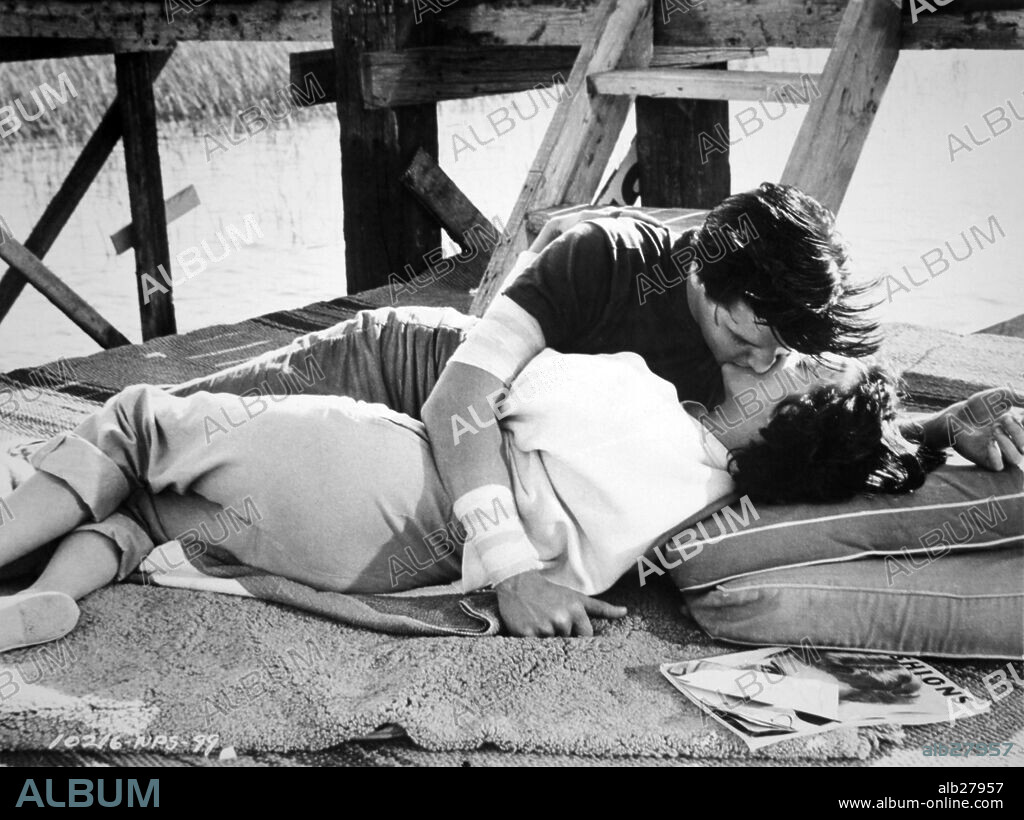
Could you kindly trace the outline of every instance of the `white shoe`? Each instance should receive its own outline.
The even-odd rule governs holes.
[[[74,599],[65,593],[53,591],[20,592],[10,596],[0,597],[0,653],[15,649],[57,640],[70,632],[77,625],[81,612]]]

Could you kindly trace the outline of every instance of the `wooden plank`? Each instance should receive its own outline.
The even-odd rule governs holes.
[[[472,240],[477,226],[491,226],[491,222],[470,200],[427,152],[419,150],[402,177],[402,182],[419,198],[453,239],[464,249]]]
[[[430,35],[429,18],[413,26],[411,7],[356,6],[337,0],[332,14],[336,60],[337,108],[341,134],[343,209],[347,287],[350,294],[388,283],[389,273],[422,268],[425,253],[440,247],[440,230],[431,215],[402,184],[401,177],[419,148],[436,158],[438,137],[436,110],[434,103],[383,110],[366,110],[362,94],[360,71],[362,54],[369,50],[386,50],[423,45]]]
[[[1020,315],[980,330],[975,333],[1008,336],[1020,338],[1024,338],[1024,315]],[[1024,369],[1020,372],[1024,373]]]
[[[702,224],[708,211],[703,209],[637,207],[629,206],[628,210],[639,211],[658,220],[674,230],[679,231]],[[543,209],[531,212],[528,217],[528,230],[533,235],[537,235],[546,223],[553,218],[575,212],[593,208],[588,204],[575,205]]]
[[[781,182],[797,186],[835,213],[839,210],[900,51],[900,8],[897,0],[851,0],[822,75],[822,94],[813,101],[803,122],[781,178]]]
[[[490,238],[498,231],[489,220],[442,170],[435,159],[422,150],[416,153],[412,162],[402,178],[402,182],[409,188],[433,215],[466,255],[472,254],[464,264],[465,271],[460,275],[460,282],[465,284],[467,290],[478,285],[485,271],[493,249]]]
[[[335,60],[334,48],[293,52],[289,53],[289,72],[291,84],[302,88],[306,87],[305,76],[312,73],[325,94],[324,98],[311,99],[312,95],[308,97],[297,97],[294,101],[297,106],[306,107],[323,104],[335,103],[337,99]]]
[[[190,185],[172,196],[164,202],[168,225],[201,204],[194,186]],[[134,247],[135,243],[135,237],[133,225],[129,223],[110,237],[117,256]]]
[[[121,111],[116,100],[107,110],[55,195],[49,203],[25,242],[25,247],[40,258],[45,256],[103,166],[121,136],[122,130]],[[5,318],[28,281],[14,268],[7,270],[0,281],[0,322]],[[171,55],[171,51],[151,53],[152,69],[154,77],[163,69]]]
[[[605,0],[593,29],[587,35],[566,85],[567,96],[558,105],[543,139],[540,148],[506,226],[506,235],[494,252],[473,303],[472,312],[480,316],[500,289],[518,254],[528,246],[526,223],[530,211],[567,202],[590,201],[596,192],[629,110],[629,99],[619,97],[589,97],[585,92],[586,77],[590,74],[618,67],[644,66],[649,63],[651,52],[651,4],[644,0]]]
[[[370,107],[389,107],[528,90],[551,81],[557,73],[570,74],[579,46],[485,46],[474,47],[439,46],[365,53],[362,65],[362,89]],[[766,49],[730,48],[702,48],[686,46],[655,46],[650,65],[654,67],[685,67],[765,56]],[[290,75],[293,83],[301,85],[306,74],[313,73],[326,93],[325,98],[299,104],[308,105],[335,102],[337,98],[334,83],[334,53],[332,48],[290,53]],[[492,56],[499,53],[507,54],[507,59],[499,63]],[[489,74],[491,67],[497,76]]]
[[[1009,386],[1018,391],[1024,390],[1024,339],[978,333],[963,335],[944,330],[895,323],[882,325],[882,348],[878,355],[900,373],[902,385],[915,405],[938,408],[945,407],[983,389]]]
[[[363,91],[368,107],[377,108],[421,102],[464,98],[528,90],[539,85],[553,85],[556,77],[570,72],[578,50],[575,46],[487,46],[476,48],[442,48],[368,53],[364,55],[362,70]]]
[[[524,91],[563,81],[571,71],[579,50],[576,46],[492,46],[470,48],[441,47],[365,53],[362,69],[363,92],[369,107],[385,107]],[[667,47],[655,50],[650,65],[661,67],[697,66],[728,60],[747,59],[767,52],[748,49],[716,49],[681,47]]]
[[[210,1],[188,13],[176,13],[169,24],[166,0],[111,0],[101,3],[66,0],[0,0],[0,31],[10,37],[101,39],[119,42],[123,48],[164,48],[179,40],[329,41],[331,0],[257,0],[253,2]],[[842,0],[715,0],[675,15],[659,1],[659,16],[668,16],[673,44],[707,47],[776,47],[827,48],[832,44],[846,3]],[[460,0],[437,14],[425,14],[423,23],[434,22],[446,43],[470,46],[488,43],[510,45],[577,45],[598,14],[599,0],[548,0],[524,4],[476,3]],[[1024,6],[1017,0],[957,0],[935,14],[923,14],[915,25],[907,13],[903,19],[904,48],[919,49],[950,48],[995,49],[1024,49]],[[355,9],[368,5],[364,0],[346,0],[341,7]]]
[[[164,49],[182,40],[329,41],[331,0],[253,0],[249,2],[209,1],[190,10],[182,3],[170,4],[165,0],[108,0],[104,2],[76,2],[72,0],[0,0],[0,30],[8,37],[99,39],[115,42],[123,50]],[[362,0],[352,0],[353,6]]]
[[[758,71],[722,71],[675,69],[648,69],[644,70],[618,70],[591,75],[588,79],[589,93],[664,98],[765,101],[775,100],[785,86],[799,87],[802,97],[809,102],[810,95],[802,93],[806,82],[816,85],[820,80],[819,75]]]
[[[115,70],[119,104],[121,109],[126,171],[135,244],[135,262],[143,341],[176,332],[171,279],[173,275],[167,236],[167,223],[160,166],[153,84],[154,76],[148,55],[143,52],[115,54]],[[157,277],[161,270],[167,272],[165,289],[149,293],[142,276]]]
[[[837,0],[713,0],[675,15],[658,0],[658,18],[668,17],[666,44],[708,47],[748,47],[831,48],[847,2]],[[597,13],[598,0],[553,0],[549,2],[514,5],[455,3],[438,16],[447,42],[459,42],[464,45],[499,44],[570,45],[579,43],[580,32],[587,31]],[[926,15],[913,24],[908,12],[902,19],[903,48],[916,49],[955,48],[984,49],[1024,49],[1024,10],[1019,0],[956,0],[940,13]]]
[[[0,37],[0,63],[71,57],[111,53],[112,47],[108,40],[41,40],[36,38],[18,37]]]
[[[50,301],[93,339],[105,349],[130,344],[129,340],[119,332],[81,297],[48,268],[25,246],[11,237],[6,237],[0,244],[0,258],[16,269],[27,279]]]

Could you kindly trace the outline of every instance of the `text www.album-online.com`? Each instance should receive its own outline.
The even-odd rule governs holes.
[[[1003,799],[983,799],[955,798],[946,796],[941,798],[924,800],[910,799],[900,799],[889,797],[877,799],[838,799],[839,808],[874,808],[878,809],[893,808],[899,809],[908,808],[1003,808]]]

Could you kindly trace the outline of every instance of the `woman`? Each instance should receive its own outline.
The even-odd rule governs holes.
[[[578,355],[545,350],[523,369],[497,407],[516,509],[480,494],[474,507],[454,510],[438,476],[422,423],[384,407],[335,396],[244,397],[201,392],[181,399],[146,384],[126,389],[73,431],[53,438],[31,457],[37,472],[3,500],[7,514],[0,530],[0,567],[55,539],[62,539],[38,580],[24,592],[0,600],[0,651],[58,639],[78,623],[77,599],[132,572],[154,546],[210,521],[211,511],[247,511],[244,520],[218,547],[238,561],[327,591],[388,592],[461,579],[466,591],[487,585],[489,564],[499,559],[503,523],[519,516],[537,555],[529,566],[556,583],[589,595],[606,591],[660,536],[694,513],[739,492],[766,501],[835,499],[864,490],[905,492],[922,484],[925,468],[896,430],[894,382],[883,372],[851,360],[826,368],[780,360],[765,377],[728,364],[723,370],[726,395],[715,416],[693,404],[680,405],[671,384],[653,375],[637,354]],[[770,386],[795,372],[806,389],[797,394]],[[473,413],[453,418],[453,435],[473,435]],[[597,615],[621,616],[624,611],[598,601]]]

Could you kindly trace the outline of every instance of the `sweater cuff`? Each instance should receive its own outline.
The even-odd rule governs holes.
[[[526,535],[512,494],[508,488],[500,485],[486,485],[464,494],[453,504],[453,512],[465,531],[464,553],[473,553],[489,584],[494,585],[522,572],[542,568],[540,557]]]
[[[496,543],[491,542],[484,544],[476,541],[472,547],[476,550],[489,584],[495,586],[512,577],[527,571],[541,569],[543,565],[536,551],[523,531],[517,536],[511,534],[509,538]]]

